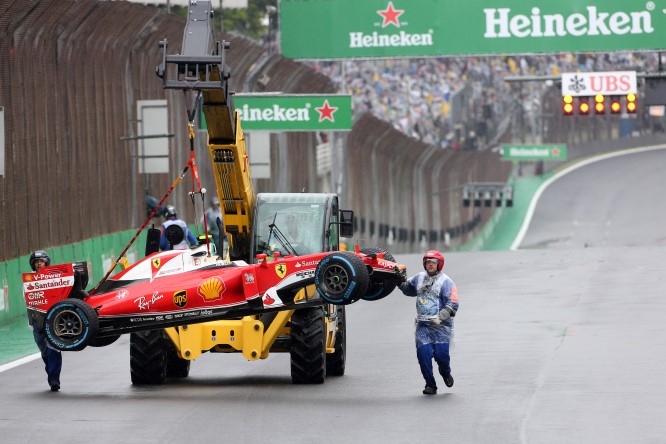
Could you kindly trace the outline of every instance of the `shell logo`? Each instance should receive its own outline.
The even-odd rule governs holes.
[[[217,277],[212,277],[203,281],[197,288],[197,292],[204,300],[206,302],[214,301],[222,298],[222,294],[225,290],[225,286],[223,281]]]

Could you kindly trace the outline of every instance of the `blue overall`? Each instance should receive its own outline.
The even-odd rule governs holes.
[[[62,365],[62,356],[60,351],[50,348],[47,343],[43,330],[33,321],[32,326],[34,339],[40,351],[42,359],[45,365],[45,370],[47,374],[48,382],[49,386],[60,385],[60,376]]]
[[[418,362],[427,387],[438,388],[433,373],[433,358],[437,364],[439,372],[442,377],[451,373],[450,362],[450,343],[453,337],[454,317],[458,308],[457,290],[452,280],[445,274],[441,272],[431,277],[425,271],[415,275],[399,286],[403,293],[407,296],[416,297],[417,316],[415,322],[415,339]],[[451,313],[451,317],[437,325],[431,322],[431,318],[438,315],[442,309],[446,309]]]

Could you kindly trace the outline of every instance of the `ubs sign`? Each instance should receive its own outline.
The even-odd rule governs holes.
[[[635,71],[617,71],[613,72],[562,73],[562,96],[594,96],[599,94],[604,95],[625,95],[631,93],[637,94],[637,76]]]

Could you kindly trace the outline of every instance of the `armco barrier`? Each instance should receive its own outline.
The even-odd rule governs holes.
[[[500,160],[497,153],[489,151],[455,151],[451,149],[440,149],[415,140],[394,129],[370,114],[365,114],[355,123],[347,141],[347,156],[349,160],[346,185],[351,192],[346,194],[358,220],[356,237],[365,245],[376,245],[387,249],[393,253],[403,253],[420,251],[427,247],[448,250],[460,246],[470,238],[492,215],[494,208],[464,208],[462,204],[461,184],[481,181],[504,182],[508,180],[512,163]]]

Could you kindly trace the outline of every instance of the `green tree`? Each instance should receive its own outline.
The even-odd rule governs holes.
[[[224,0],[211,0],[214,11],[213,20],[213,27],[218,30],[220,29],[220,17],[223,18],[225,32],[234,32],[256,40],[261,40],[268,32],[268,27],[262,23],[268,15],[267,6],[272,6],[277,8],[277,0],[248,0],[248,8],[242,8],[228,9],[224,8]],[[170,9],[173,14],[179,15],[187,17],[187,8],[174,6]],[[272,20],[276,22],[276,14],[273,14]],[[222,13],[220,13],[220,2],[222,6]]]

